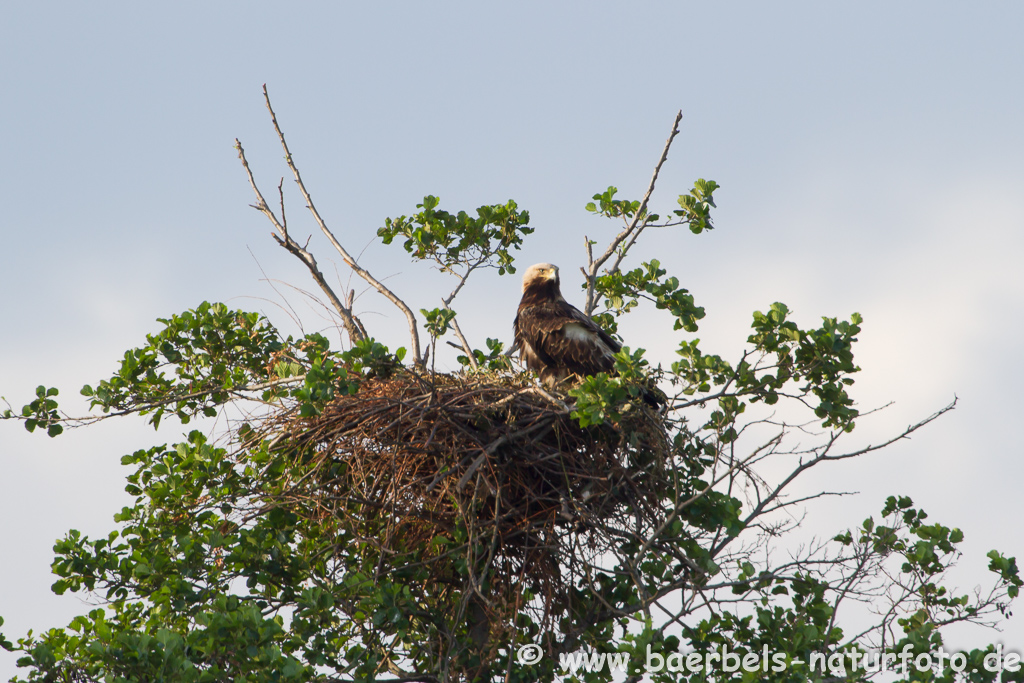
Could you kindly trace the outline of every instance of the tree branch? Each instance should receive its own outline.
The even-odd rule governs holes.
[[[466,354],[470,364],[474,370],[479,370],[479,366],[472,349],[459,326],[456,316],[451,319],[451,324],[462,345],[462,348]],[[445,308],[451,310],[447,302],[444,302]]]
[[[627,227],[615,237],[605,252],[595,260],[591,257],[588,239],[588,253],[587,288],[585,304],[585,313],[590,317],[597,305],[595,288],[598,270],[614,255],[619,247],[625,240],[629,239],[628,244],[620,251],[609,272],[616,271],[625,255],[646,226],[646,219],[648,202],[654,190],[660,170],[667,158],[669,150],[674,139],[679,132],[678,126],[682,118],[681,109],[675,117],[671,131],[656,165],[646,192],[637,211]]]
[[[257,198],[257,203],[251,206],[261,212],[270,220],[276,232],[271,234],[279,244],[302,261],[308,268],[314,280],[326,295],[334,308],[340,315],[350,341],[354,343],[366,338],[361,325],[353,315],[350,306],[346,307],[327,282],[313,255],[292,239],[288,232],[284,218],[283,204],[283,196],[281,197],[282,211],[282,219],[278,220],[277,216],[269,206],[258,187],[246,158],[240,141],[236,138],[235,146],[251,186]]]
[[[800,464],[757,505],[742,522],[745,527],[766,511],[767,506],[779,497],[784,489],[805,471],[824,461],[836,461],[855,457],[884,448],[910,436],[914,432],[955,408],[957,400],[954,401],[923,420],[906,428],[899,434],[877,445],[870,445],[852,452],[835,455],[830,455],[829,451],[844,432],[835,433],[813,458]],[[713,558],[736,537],[731,537],[724,540],[710,551]]]
[[[299,171],[293,160],[284,135],[279,125],[265,84],[263,90],[266,105],[270,113],[273,125],[285,152],[285,160],[293,175],[307,206],[321,230],[349,267],[403,312],[409,324],[413,359],[415,365],[423,365],[423,360],[420,354],[420,344],[416,316],[406,303],[364,269],[358,265],[356,261],[344,248],[336,238],[316,209],[311,197],[304,185]]]

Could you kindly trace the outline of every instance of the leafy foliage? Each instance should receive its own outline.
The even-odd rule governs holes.
[[[655,213],[641,212],[642,202],[638,200],[615,199],[618,189],[611,185],[603,192],[595,194],[592,202],[586,203],[585,210],[609,218],[617,218],[629,221],[638,217],[642,225],[651,225],[655,227],[664,227],[685,224],[695,235],[712,228],[711,209],[715,207],[713,192],[720,187],[715,181],[698,179],[689,193],[680,195],[677,201],[681,209],[672,210],[673,219],[669,219],[666,223],[658,224],[662,217]]]
[[[161,332],[147,336],[147,345],[126,352],[117,373],[94,388],[86,384],[81,393],[91,399],[91,405],[105,412],[136,412],[153,415],[151,422],[158,427],[162,416],[169,412],[186,425],[196,415],[215,416],[217,407],[228,401],[233,390],[268,379],[272,373],[288,374],[296,369],[298,365],[290,365],[278,332],[257,314],[230,310],[222,304],[204,303],[194,310],[159,320],[165,327]],[[173,376],[167,376],[165,369],[173,369]]]
[[[454,311],[450,309],[435,308],[429,311],[420,309],[425,319],[425,327],[429,332],[431,337],[436,339],[444,335],[451,326],[451,322],[456,315]]]
[[[658,309],[666,310],[674,316],[673,330],[683,329],[690,332],[697,332],[697,321],[704,318],[704,308],[695,306],[693,298],[686,289],[680,287],[678,279],[674,277],[665,278],[667,272],[656,259],[645,263],[639,268],[626,272],[618,270],[599,276],[596,281],[596,289],[604,299],[606,308],[615,316],[628,312],[637,306],[641,299],[652,301]],[[610,316],[599,318],[601,322],[613,327],[614,321]]]
[[[497,339],[488,338],[484,341],[487,347],[487,351],[476,349],[472,349],[478,366],[492,371],[507,370],[511,370],[512,366],[508,358],[504,353],[505,349],[504,343]],[[457,362],[464,367],[469,366],[470,362],[468,357],[463,355],[458,355]]]
[[[513,258],[509,250],[520,248],[524,236],[533,233],[533,228],[528,227],[529,212],[519,211],[516,203],[510,199],[506,204],[485,205],[478,208],[476,218],[462,210],[454,214],[438,209],[439,199],[429,194],[417,208],[423,209],[410,217],[387,218],[384,226],[376,232],[385,245],[400,237],[404,238],[403,247],[415,259],[427,259],[435,261],[443,270],[451,272],[459,264],[485,262],[493,258],[500,274],[515,273]]]
[[[61,423],[61,417],[58,411],[58,403],[55,398],[59,393],[57,388],[48,388],[41,385],[36,388],[36,399],[23,407],[20,415],[24,420],[24,425],[27,431],[32,432],[38,427],[44,427],[51,438],[63,434],[63,427]],[[14,412],[10,409],[6,409],[3,414],[5,419],[10,419],[14,417]]]

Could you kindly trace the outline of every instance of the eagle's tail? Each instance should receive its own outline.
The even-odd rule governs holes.
[[[667,404],[667,395],[655,386],[649,386],[647,387],[640,387],[641,393],[641,397],[647,405],[656,410],[658,410]]]

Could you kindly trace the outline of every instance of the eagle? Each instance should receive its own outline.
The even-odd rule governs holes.
[[[560,291],[559,268],[549,263],[539,263],[528,268],[523,276],[522,297],[514,323],[515,343],[527,368],[536,372],[545,385],[552,387],[570,375],[585,376],[614,371],[614,356],[622,346],[585,314],[566,301]]]

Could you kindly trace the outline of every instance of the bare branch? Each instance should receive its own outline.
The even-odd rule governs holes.
[[[466,272],[459,277],[459,282],[450,294],[442,300],[444,304],[447,308],[464,286],[470,274],[479,267],[485,264],[487,260],[486,255],[472,263],[466,262],[468,266]],[[441,269],[454,274],[452,270],[443,268]]]
[[[287,236],[287,222],[285,208],[285,203],[283,193],[283,185],[284,179],[282,175],[278,186],[281,214],[281,225],[284,236]]]
[[[766,508],[782,494],[783,490],[805,471],[824,461],[836,461],[855,457],[884,448],[896,442],[909,437],[911,434],[955,408],[957,401],[954,401],[923,420],[906,428],[899,434],[877,445],[870,445],[852,452],[834,455],[828,452],[844,432],[835,433],[823,447],[810,460],[801,463],[758,504],[747,516],[743,521],[744,526],[748,525],[754,520],[766,512]],[[712,556],[716,555],[734,539],[726,538],[719,545],[712,549]]]
[[[346,307],[327,282],[313,255],[293,240],[288,233],[284,219],[282,194],[282,219],[279,220],[267,203],[256,183],[240,142],[236,137],[235,145],[251,186],[257,198],[257,202],[253,207],[263,213],[271,222],[276,232],[273,236],[276,241],[305,264],[319,287],[326,295],[334,308],[339,314],[351,342],[354,343],[365,338],[365,332],[361,330],[362,326],[354,317],[350,307]]]
[[[359,265],[338,241],[316,209],[311,197],[305,187],[272,107],[267,89],[264,84],[263,91],[266,105],[270,113],[273,125],[284,150],[286,162],[293,174],[298,187],[310,211],[321,230],[348,266],[403,312],[409,324],[414,365],[422,365],[424,361],[420,356],[420,344],[416,316],[406,303]]]

